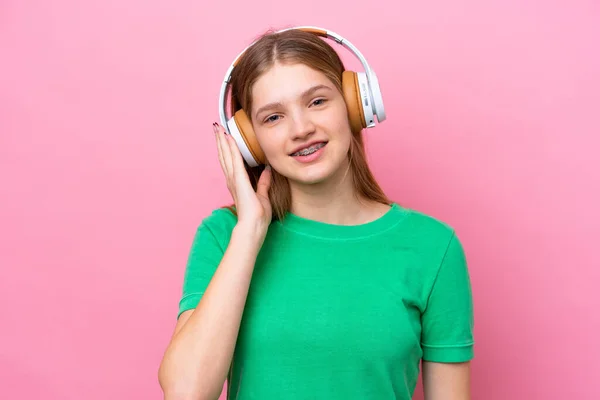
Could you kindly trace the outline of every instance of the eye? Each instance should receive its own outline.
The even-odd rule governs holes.
[[[265,123],[275,122],[278,118],[280,116],[276,115],[272,115],[268,117],[264,120],[264,124]]]
[[[312,105],[318,106],[324,104],[326,101],[326,99],[320,98],[322,99],[317,99],[313,101]]]

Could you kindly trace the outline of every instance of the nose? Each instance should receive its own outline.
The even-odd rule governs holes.
[[[311,136],[315,131],[315,125],[310,117],[308,112],[299,111],[294,114],[292,119],[291,132],[291,136],[293,140],[303,140]]]

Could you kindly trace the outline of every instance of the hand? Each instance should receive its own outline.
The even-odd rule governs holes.
[[[213,125],[217,143],[219,160],[226,178],[227,187],[233,198],[238,216],[238,225],[248,227],[251,232],[265,236],[272,217],[272,209],[269,198],[268,193],[271,182],[271,171],[269,165],[263,171],[257,183],[257,189],[255,193],[245,169],[243,159],[235,141],[219,124],[215,123]]]

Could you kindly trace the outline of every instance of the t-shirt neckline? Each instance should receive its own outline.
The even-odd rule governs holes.
[[[400,220],[404,210],[396,203],[392,202],[389,209],[381,216],[371,221],[362,224],[350,225],[333,224],[309,219],[299,216],[291,212],[287,212],[283,221],[278,221],[279,224],[286,229],[309,236],[334,239],[353,239],[365,237],[380,233],[396,225]]]

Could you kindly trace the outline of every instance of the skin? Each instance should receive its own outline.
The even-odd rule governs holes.
[[[252,90],[253,108],[249,113],[258,140],[270,165],[289,180],[292,196],[292,212],[303,217],[329,223],[347,225],[364,223],[380,217],[389,210],[389,206],[356,198],[349,168],[348,153],[352,135],[348,119],[347,110],[343,95],[325,75],[303,64],[277,64],[258,79]],[[295,149],[315,141],[327,141],[323,155],[319,160],[308,164],[301,164],[289,155]]]
[[[346,155],[350,146],[351,134],[346,115],[347,111],[342,95],[324,75],[302,64],[283,65],[279,64],[257,80],[253,88],[254,108],[251,112],[253,125],[260,144],[271,166],[290,180],[292,185],[298,189],[314,192],[316,186],[326,191],[334,180],[339,179],[339,171],[347,168],[348,163]],[[298,147],[315,140],[328,142],[325,149],[326,155],[317,162],[305,165],[294,160],[289,154]]]
[[[378,218],[389,210],[389,206],[358,199],[355,195],[347,159],[351,136],[345,103],[341,94],[324,75],[303,65],[285,65],[277,64],[258,80],[253,88],[253,110],[249,110],[255,132],[271,168],[289,179],[292,196],[292,212],[302,217],[334,224],[359,224]],[[221,392],[231,362],[256,257],[266,236],[272,213],[268,192],[271,182],[271,171],[268,167],[260,177],[257,192],[253,190],[244,168],[242,156],[233,139],[219,125],[213,124],[219,160],[227,186],[236,205],[238,217],[230,242],[220,263],[196,309],[185,311],[179,318],[159,369],[159,381],[166,400],[193,399],[216,399]],[[470,363],[448,364],[423,362],[423,377],[425,400],[470,400]],[[290,157],[290,153],[299,146],[303,146],[314,140],[328,141],[321,159],[309,164],[302,164]]]
[[[445,363],[423,362],[422,373],[424,400],[471,400],[471,362],[457,363]]]

